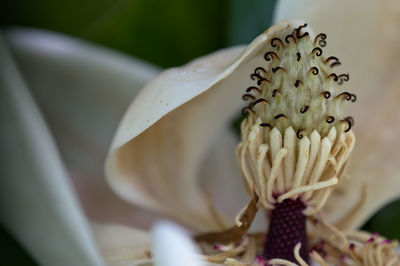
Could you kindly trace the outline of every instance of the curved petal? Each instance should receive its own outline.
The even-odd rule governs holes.
[[[41,114],[18,71],[9,53],[2,36],[0,36],[0,91],[2,129],[1,144],[5,157],[2,158],[0,193],[1,197],[0,204],[0,220],[16,237],[41,265],[85,265],[89,266],[102,265],[101,261],[93,242],[85,219],[78,205],[67,179],[67,175],[53,139]]]
[[[178,226],[170,222],[164,221],[157,223],[153,229],[153,240],[154,254],[155,266],[199,266],[206,265],[198,259],[200,253],[192,241],[188,233]]]
[[[398,78],[388,88],[386,94],[380,100],[374,113],[370,118],[369,123],[358,137],[358,149],[354,150],[353,158],[349,172],[350,178],[346,184],[338,188],[337,193],[332,194],[332,200],[328,201],[326,212],[327,217],[334,221],[351,211],[355,211],[357,214],[342,225],[342,229],[353,229],[360,226],[381,207],[392,200],[399,198],[400,194],[399,188],[400,186],[400,144],[398,139],[400,135],[400,79]],[[360,185],[366,187],[366,198],[362,205],[358,207],[357,211],[350,209],[359,201],[362,196]],[[341,206],[339,211],[333,209],[338,206]]]
[[[258,66],[266,64],[263,56],[268,48],[267,43],[272,36],[282,36],[289,33],[302,22],[298,21],[285,21],[271,28],[256,39],[240,54],[242,47],[227,49],[196,60],[183,67],[167,70],[146,86],[136,98],[123,118],[113,142],[109,156],[106,162],[106,174],[111,185],[120,196],[133,203],[164,213],[193,228],[207,230],[220,228],[208,209],[202,193],[198,186],[200,160],[217,133],[227,126],[227,122],[238,112],[242,92],[254,83],[249,79],[249,75]]]
[[[230,128],[225,128],[225,130],[216,136],[208,149],[202,159],[200,168],[199,176],[201,176],[201,184],[210,195],[210,199],[214,203],[215,208],[222,217],[228,217],[227,224],[232,224],[239,211],[250,202],[250,197],[247,192],[241,176],[241,171],[237,162],[236,155],[236,147],[238,143],[238,138]],[[266,218],[264,212],[258,212],[251,226],[251,231],[265,231],[267,224]]]
[[[30,90],[37,101],[55,138],[86,212],[91,218],[99,221],[116,222],[144,227],[149,227],[148,223],[137,218],[151,215],[127,204],[113,193],[105,183],[103,169],[104,162],[114,129],[123,113],[140,88],[158,73],[158,68],[110,50],[76,39],[59,34],[41,30],[14,28],[6,31],[6,36],[24,77],[29,85]]]
[[[294,17],[300,17],[306,19],[317,30],[327,33],[328,37],[328,44],[325,49],[330,54],[339,56],[344,65],[338,71],[351,72],[350,87],[357,93],[358,99],[357,103],[350,106],[349,113],[355,117],[356,125],[354,130],[358,140],[349,166],[350,184],[343,182],[332,196],[340,200],[330,200],[326,207],[325,211],[332,221],[337,220],[342,216],[345,209],[350,208],[360,196],[361,184],[368,183],[368,203],[352,222],[347,225],[348,229],[361,225],[376,209],[389,200],[400,196],[400,190],[393,191],[393,187],[399,187],[400,181],[396,174],[400,171],[400,165],[397,161],[398,155],[394,155],[396,140],[391,148],[385,144],[390,138],[383,133],[399,135],[398,123],[390,122],[386,118],[391,117],[396,122],[395,114],[399,111],[399,106],[395,99],[387,99],[387,94],[395,96],[398,90],[396,78],[400,70],[400,52],[398,48],[400,44],[400,2],[391,0],[363,0],[349,1],[343,0],[335,1],[287,0],[278,2],[275,19],[279,20]],[[391,193],[384,193],[378,197],[378,191],[383,192],[386,188]],[[373,165],[377,169],[370,169]]]
[[[92,229],[94,237],[102,255],[105,263],[109,266],[131,266],[148,265],[151,260],[151,240],[149,232],[139,230],[124,226],[114,224],[92,223]]]

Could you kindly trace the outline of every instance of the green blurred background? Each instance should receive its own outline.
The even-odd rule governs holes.
[[[180,65],[194,58],[227,46],[248,43],[267,28],[271,23],[275,0],[208,0],[196,1],[174,0],[165,1],[159,0],[88,0],[84,1],[72,0],[67,1],[41,0],[3,0],[0,5],[0,22],[2,27],[15,26],[35,27],[60,32],[103,45],[163,67],[168,67]],[[390,238],[400,238],[400,200],[388,205],[365,224],[364,229],[374,232],[378,232]],[[2,255],[0,266],[19,265],[33,266],[37,264],[0,225],[0,248]]]

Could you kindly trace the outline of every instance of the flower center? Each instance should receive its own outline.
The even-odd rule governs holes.
[[[306,206],[304,204],[300,199],[293,200],[288,198],[281,203],[277,203],[271,213],[269,230],[267,234],[266,242],[264,247],[263,256],[267,259],[281,258],[293,262],[297,262],[293,252],[295,247],[298,243],[301,243],[300,256],[306,261],[308,261],[307,241],[306,230],[306,216],[302,213]]]
[[[319,34],[312,40],[308,32],[302,32],[307,24],[304,24],[282,39],[276,37],[271,40],[271,49],[264,54],[265,66],[258,66],[249,77],[255,81],[258,87],[254,86],[249,87],[243,96],[243,100],[251,100],[250,104],[244,108],[254,119],[261,118],[261,126],[271,128],[275,127],[283,134],[288,127],[293,127],[299,139],[305,135],[309,136],[315,129],[323,137],[327,135],[332,127],[344,123],[348,124],[348,131],[351,127],[353,120],[349,117],[344,117],[342,105],[344,101],[355,102],[356,96],[348,92],[340,92],[339,86],[349,79],[349,74],[345,73],[341,74],[334,73],[333,69],[341,63],[335,56],[325,57],[321,48],[325,46],[326,34]]]

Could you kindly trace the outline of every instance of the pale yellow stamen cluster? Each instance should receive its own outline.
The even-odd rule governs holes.
[[[250,192],[254,190],[257,195],[262,206],[267,209],[273,209],[275,203],[279,203],[286,199],[295,199],[299,197],[308,205],[303,214],[310,215],[317,212],[328,198],[332,188],[342,176],[354,145],[355,139],[353,132],[344,132],[343,128],[332,127],[328,135],[321,139],[321,135],[317,131],[313,131],[311,135],[298,139],[292,127],[286,129],[283,136],[277,128],[263,128],[258,125],[261,119],[259,117],[254,123],[252,116],[242,122],[242,140],[237,149],[237,156],[245,182]]]
[[[311,238],[315,242],[311,245],[318,247],[318,242],[324,241],[320,253],[325,252],[326,254],[323,258],[317,251],[313,251],[309,254],[314,260],[322,265],[354,265],[379,266],[400,265],[400,255],[395,253],[398,246],[398,241],[390,241],[378,235],[360,231],[347,233],[342,232],[338,229],[320,217],[316,223],[314,223]]]
[[[273,209],[275,203],[280,203],[287,199],[301,199],[307,206],[303,213],[307,215],[312,215],[320,210],[328,198],[332,190],[342,177],[355,142],[355,137],[350,129],[353,123],[352,118],[344,118],[342,105],[344,101],[355,101],[355,95],[347,92],[340,92],[338,86],[349,78],[347,74],[338,75],[332,72],[332,68],[340,63],[337,58],[325,58],[319,45],[318,38],[312,39],[309,33],[304,31],[305,26],[301,26],[293,31],[272,39],[270,46],[266,47],[264,67],[257,67],[251,78],[257,81],[258,88],[254,86],[247,89],[244,98],[253,100],[246,109],[250,115],[241,124],[241,141],[237,148],[237,156],[248,191],[252,195],[254,190],[259,199],[260,205],[267,209]]]

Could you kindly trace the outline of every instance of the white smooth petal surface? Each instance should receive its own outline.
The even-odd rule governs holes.
[[[139,89],[159,72],[159,68],[150,65],[133,58],[93,44],[57,33],[39,30],[19,28],[6,30],[6,38],[32,94],[35,98],[54,136],[73,182],[79,194],[81,202],[86,212],[91,218],[99,221],[116,222],[143,226],[142,217],[150,215],[131,206],[119,198],[110,190],[105,181],[103,168],[104,162],[112,137],[113,132],[129,103],[135,96]]]
[[[355,125],[354,129],[357,140],[348,171],[351,184],[343,182],[331,196],[342,200],[328,202],[326,213],[332,220],[337,220],[342,216],[344,211],[343,206],[350,207],[358,197],[361,184],[366,183],[370,184],[367,197],[369,202],[348,229],[361,225],[375,211],[390,199],[394,199],[400,197],[400,190],[393,191],[393,187],[400,187],[400,179],[396,175],[400,170],[398,156],[386,156],[394,153],[383,143],[381,147],[375,143],[387,142],[388,138],[383,132],[391,132],[399,137],[400,133],[397,124],[386,119],[399,112],[399,104],[387,99],[387,95],[395,95],[399,89],[395,86],[400,68],[400,30],[400,2],[393,0],[356,0],[352,1],[342,0],[335,1],[323,0],[319,1],[305,0],[285,0],[278,3],[274,21],[295,17],[305,19],[317,31],[328,34],[327,45],[324,49],[324,54],[337,56],[343,64],[336,71],[350,74],[350,80],[346,86],[347,90],[357,93],[358,101],[354,104],[348,104],[348,113],[355,118]],[[391,193],[383,193],[386,189]],[[387,111],[390,106],[391,114]],[[377,168],[371,170],[372,165]]]
[[[152,258],[150,260],[151,250],[151,238],[148,232],[139,230],[132,228],[115,224],[92,223],[92,229],[94,237],[102,255],[105,263],[109,266],[122,266],[151,265]]]
[[[229,122],[239,111],[242,104],[241,95],[245,89],[255,83],[248,77],[257,66],[266,64],[263,56],[267,48],[266,42],[270,40],[271,36],[288,34],[302,21],[282,22],[271,28],[252,42],[240,55],[243,47],[226,49],[196,60],[180,68],[173,68],[162,73],[142,90],[130,106],[119,127],[106,163],[106,174],[111,185],[120,196],[135,204],[164,213],[185,224],[199,230],[213,230],[220,229],[207,208],[203,193],[198,186],[200,176],[199,172],[200,162],[217,134],[229,126]]]
[[[62,265],[69,266],[73,265],[92,266],[103,265],[92,240],[87,223],[74,196],[64,167],[54,143],[41,114],[18,71],[9,53],[2,36],[0,36],[0,100],[2,129],[1,134],[1,146],[2,150],[0,190],[0,218],[3,225],[10,231],[41,265],[45,266]]]
[[[169,222],[164,221],[156,224],[152,232],[153,233],[152,237],[154,250],[154,256],[155,266],[200,266],[205,265],[196,257],[200,257],[200,253],[195,246],[188,233],[178,226]]]

